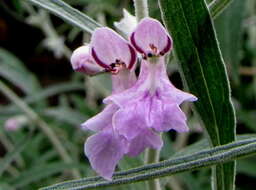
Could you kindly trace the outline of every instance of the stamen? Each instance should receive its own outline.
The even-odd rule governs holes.
[[[116,58],[115,63],[111,63],[110,65],[111,69],[110,72],[113,74],[118,74],[121,69],[126,68],[126,66],[124,62],[119,59],[117,59]]]
[[[145,60],[147,60],[147,56],[144,52],[142,55],[142,58]]]
[[[158,50],[156,46],[153,44],[149,44],[149,46],[152,51],[154,55],[157,55]]]
[[[117,63],[111,63],[110,65],[111,69],[114,69],[115,68],[115,64]]]

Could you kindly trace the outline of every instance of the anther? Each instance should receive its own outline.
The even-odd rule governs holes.
[[[151,58],[149,57],[153,57],[153,54],[152,53],[148,53],[147,56],[147,57]]]
[[[116,67],[116,63],[111,63],[110,66],[112,69]]]
[[[157,51],[157,47],[153,44],[149,44],[149,46],[151,49],[154,55],[155,54],[156,56],[158,49]]]

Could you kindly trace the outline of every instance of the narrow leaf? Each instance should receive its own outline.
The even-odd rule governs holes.
[[[69,108],[59,107],[55,108],[49,108],[44,111],[44,114],[50,117],[57,119],[57,120],[71,124],[71,125],[80,126],[80,125],[83,121],[87,119],[86,117],[79,112],[76,111]]]
[[[221,146],[207,150],[207,156],[205,150],[193,154],[198,155],[205,155],[200,158],[193,155],[188,155],[181,157],[160,162],[140,167],[122,172],[117,172],[114,176],[112,181],[105,181],[100,177],[94,177],[76,180],[70,181],[65,182],[47,187],[40,189],[43,190],[71,190],[94,189],[99,188],[110,187],[123,184],[127,184],[147,180],[151,180],[156,178],[168,176],[183,172],[189,171],[222,163],[243,157],[252,155],[256,153],[256,138],[252,138],[241,141],[238,141],[230,144]]]
[[[81,83],[76,83],[72,82],[70,83],[64,83],[56,84],[46,87],[48,88],[41,89],[37,91],[30,95],[29,95],[22,99],[25,103],[30,104],[34,103],[41,102],[46,99],[52,96],[66,92],[71,91],[76,91],[78,90],[83,91],[84,89],[84,85]],[[12,104],[13,105],[4,106],[0,106],[0,114],[3,114],[15,112],[17,111],[16,106]]]
[[[212,17],[217,17],[229,4],[230,2],[231,4],[232,0],[213,0],[209,5],[209,9],[210,7]]]
[[[0,177],[5,170],[6,170],[13,160],[15,160],[15,159],[24,149],[28,143],[29,143],[30,139],[29,137],[26,137],[24,138],[17,143],[14,148],[13,151],[10,152],[6,154],[6,155],[2,160],[1,158],[0,165]]]
[[[57,163],[45,164],[33,167],[24,171],[17,177],[10,180],[10,184],[11,184],[16,188],[20,188],[25,186],[29,184],[43,179],[61,172],[68,169],[78,168],[81,167],[79,164],[72,163],[68,163],[56,162]]]
[[[211,143],[215,146],[228,143],[235,140],[235,117],[230,95],[230,89],[225,68],[215,35],[211,18],[204,0],[199,0],[195,1],[191,0],[187,1],[179,0],[159,0],[164,21],[169,31],[172,35],[174,42],[174,46],[182,71],[182,75],[185,83],[191,93],[196,95],[199,99],[195,104],[196,109],[200,116],[210,137]],[[216,184],[215,184],[218,190],[232,190],[234,186],[235,167],[235,163],[231,162],[224,165],[217,166]]]
[[[230,75],[232,78],[235,84],[239,84],[239,71],[238,73],[239,67],[239,58],[240,53],[239,52],[241,48],[242,36],[242,32],[243,26],[242,28],[245,5],[245,1],[237,0],[233,0],[229,7],[223,11],[221,15],[215,19],[215,23],[217,35],[220,43],[220,47],[223,54],[224,59],[228,68]]]
[[[27,0],[27,1],[36,5],[47,10],[57,16],[61,18],[71,24],[81,29],[90,33],[92,33],[95,29],[96,28],[101,26],[101,25],[88,16],[73,8],[61,0]]]
[[[35,76],[28,71],[23,63],[11,53],[4,49],[0,48],[0,76],[4,78],[9,81],[22,90],[27,94],[32,94],[39,90],[40,89],[40,85],[38,81]]]

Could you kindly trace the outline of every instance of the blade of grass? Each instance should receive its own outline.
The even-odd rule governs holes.
[[[43,120],[24,102],[10,89],[1,81],[0,82],[0,91],[9,99],[15,104],[27,115],[30,120],[36,124],[49,139],[50,141],[53,145],[56,150],[59,154],[63,161],[67,163],[72,163],[72,160],[65,148],[63,146],[61,142],[58,137],[47,123]],[[78,170],[72,170],[72,173],[75,178],[78,178],[80,175]]]
[[[61,18],[74,26],[78,27],[84,31],[91,33],[98,27],[101,27],[101,25],[88,16],[82,13],[76,9],[72,8],[71,6],[64,2],[60,0],[27,0],[28,2],[45,9],[52,13],[60,18]]]

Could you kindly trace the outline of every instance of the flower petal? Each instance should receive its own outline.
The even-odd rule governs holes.
[[[127,69],[122,69],[124,70],[120,70],[118,74],[114,75],[112,75],[112,92],[113,94],[121,92],[127,89],[132,87],[135,83],[137,79],[134,71],[131,71]]]
[[[114,113],[118,110],[118,106],[111,104],[112,105],[107,105],[102,111],[82,124],[81,125],[82,129],[87,130],[85,129],[89,129],[96,132],[101,130],[105,128],[110,125],[112,121],[112,117]]]
[[[162,82],[161,90],[160,88],[159,92],[160,96],[165,97],[163,98],[168,99],[178,104],[179,105],[185,101],[187,101],[192,102],[197,101],[198,98],[191,94],[178,89],[168,80],[167,82],[166,80]]]
[[[111,69],[111,64],[116,63],[118,59],[119,60],[125,64],[127,68],[132,69],[133,66],[136,60],[136,53],[135,51],[129,43],[118,34],[114,31],[106,27],[102,27],[95,30],[92,36],[91,43],[92,51],[92,55],[96,62],[100,65],[105,68]]]
[[[128,153],[126,153],[130,156],[136,156],[140,154],[142,152],[147,148],[161,149],[163,142],[160,136],[152,131],[150,130],[143,130],[137,137],[130,141],[129,146]]]
[[[97,173],[103,177],[108,180],[111,180],[113,174],[116,166],[118,162],[123,156],[125,152],[125,148],[123,142],[122,144],[122,139],[119,138],[114,134],[110,131],[104,131],[96,134],[88,138],[85,144],[85,153],[89,160],[92,167]]]
[[[153,126],[155,130],[160,132],[164,131],[168,131],[172,129],[178,132],[187,132],[189,129],[186,124],[186,116],[177,104],[171,104],[167,102],[165,103],[164,104],[164,109],[162,113],[163,117],[162,116],[162,120],[155,119],[159,121],[158,122],[158,124]]]
[[[88,75],[94,75],[96,74],[104,71],[104,69],[97,64],[91,56],[89,52],[89,45],[85,45],[76,49],[73,53],[71,57],[71,62],[72,68],[76,71],[81,72]]]
[[[124,109],[120,109],[114,114],[113,119],[113,126],[115,130],[116,130],[118,134],[123,136],[128,140],[130,140],[136,137],[141,131],[141,130],[145,125],[144,110],[143,112],[144,108],[138,103],[135,103],[135,104],[130,103],[129,105],[125,106],[125,108]]]
[[[135,30],[131,35],[130,40],[132,44],[138,52],[139,52],[146,55],[149,53],[153,54],[153,55],[157,53],[158,54],[162,55],[168,52],[172,47],[172,40],[170,36],[168,34],[165,29],[160,22],[154,19],[150,18],[143,18]]]

